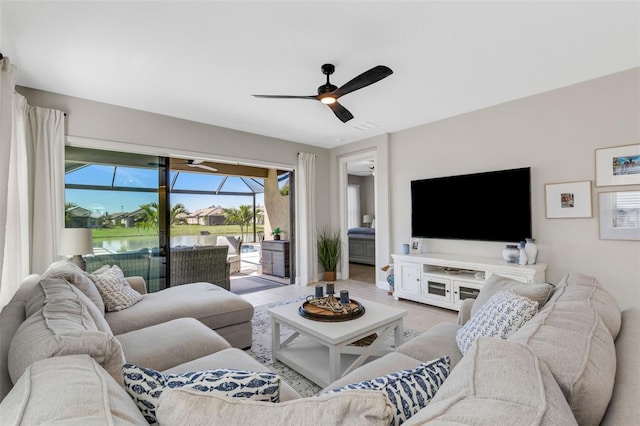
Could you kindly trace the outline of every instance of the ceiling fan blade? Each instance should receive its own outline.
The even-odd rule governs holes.
[[[202,164],[205,160],[187,160],[187,164],[186,165],[193,168],[199,168],[207,170],[214,172],[218,172],[218,169]]]
[[[354,116],[343,106],[337,102],[333,102],[335,103],[328,105],[337,117],[344,123],[354,118]]]
[[[207,170],[214,172],[217,172],[218,170],[218,169],[205,165],[199,164],[194,167],[196,167]]]
[[[310,96],[306,96],[284,95],[257,95],[253,94],[252,96],[259,98],[283,99],[310,99],[317,100],[317,95]]]
[[[343,85],[334,92],[334,96],[337,98],[377,82],[391,75],[393,72],[390,68],[382,65],[379,65],[359,75]]]

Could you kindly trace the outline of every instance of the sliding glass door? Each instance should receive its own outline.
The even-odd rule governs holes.
[[[105,265],[118,265],[126,276],[141,276],[146,280],[149,291],[157,291],[168,286],[166,273],[168,237],[167,222],[167,158],[72,147],[67,147],[65,166],[65,228],[91,228],[93,237],[93,253],[85,254],[87,272],[92,272]]]

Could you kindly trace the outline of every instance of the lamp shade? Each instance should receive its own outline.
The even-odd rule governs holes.
[[[372,216],[367,214],[366,213],[363,217],[362,222],[366,224],[371,223],[372,221]]]
[[[61,255],[75,255],[92,254],[93,252],[92,230],[87,228],[64,228],[61,233],[58,245],[58,253]]]

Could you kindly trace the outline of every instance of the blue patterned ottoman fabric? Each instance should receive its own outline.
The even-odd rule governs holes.
[[[164,375],[158,371],[129,364],[124,364],[123,369],[124,382],[125,388],[149,423],[153,425],[157,424],[156,411],[159,398],[165,388],[188,388],[207,393],[212,393],[237,398],[244,398],[258,401],[279,402],[279,377],[274,372],[254,372],[230,369],[205,370],[178,374],[170,374]]]
[[[373,379],[347,385],[341,388],[331,390],[325,393],[334,393],[356,389],[373,390],[381,390],[385,391],[390,402],[396,409],[391,425],[400,425],[421,409],[425,407],[434,396],[449,374],[450,360],[447,355],[438,359],[421,364],[415,369],[403,370]]]
[[[482,336],[488,336],[506,339],[519,329],[538,312],[538,302],[516,294],[512,289],[495,293],[467,322],[464,326],[457,331],[456,340],[461,353],[465,355],[476,339]]]

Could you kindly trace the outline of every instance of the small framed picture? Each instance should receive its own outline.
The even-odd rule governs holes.
[[[592,217],[591,185],[591,181],[583,181],[579,182],[573,182],[545,184],[546,218],[588,218]]]
[[[596,149],[595,153],[596,169],[596,186],[633,185],[640,184],[640,144],[629,145],[609,148]]]
[[[600,239],[625,240],[631,240],[640,241],[640,191],[627,191],[625,192],[603,192],[599,193],[600,233]]]
[[[413,239],[411,243],[410,252],[412,254],[421,254],[422,252],[422,241],[418,239]]]

